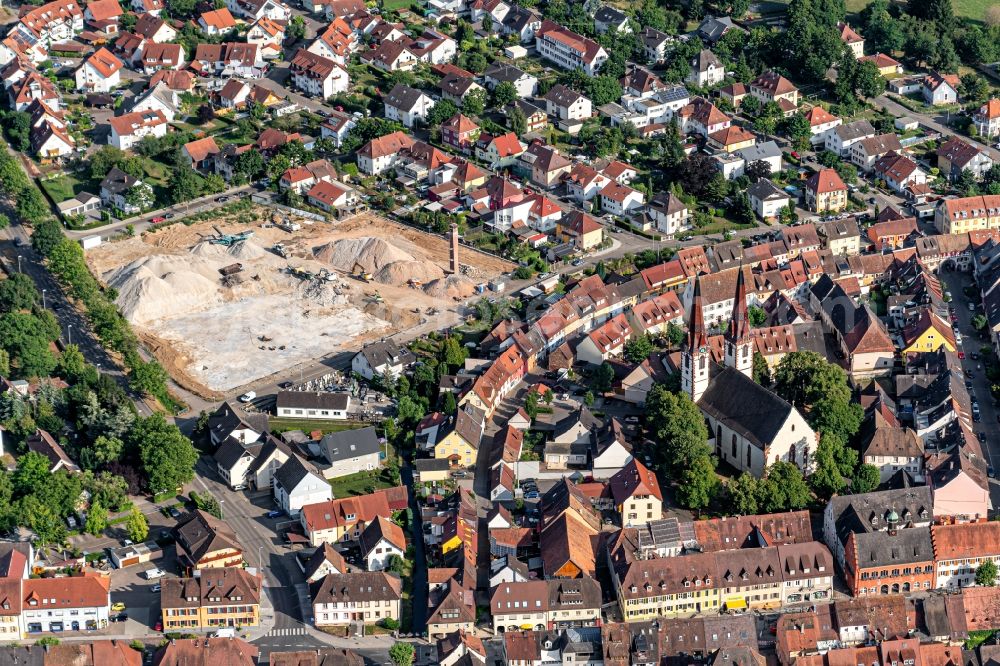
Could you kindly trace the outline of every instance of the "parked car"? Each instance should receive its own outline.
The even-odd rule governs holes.
[[[123,612],[116,615],[111,616],[110,619],[111,622],[124,622],[128,620],[128,614]]]
[[[153,593],[157,593],[161,591],[162,587],[161,584],[157,583],[152,586],[150,591]]]
[[[162,620],[157,620],[155,624],[154,625],[154,631],[161,632],[163,629],[163,625]]]
[[[249,391],[239,397],[239,401],[244,403],[248,403],[256,398],[256,393],[253,391]]]
[[[165,576],[165,572],[158,568],[159,567],[155,567],[145,571],[145,575],[148,580],[153,580],[161,578]]]
[[[284,390],[292,387],[293,386],[293,382],[289,381],[279,382],[278,387]]]
[[[282,516],[284,511],[280,510],[271,510],[273,511],[269,511],[266,515],[267,518],[277,518]]]
[[[173,518],[176,519],[180,518],[181,514],[181,513],[176,507],[172,506],[168,510],[169,515]]]
[[[116,613],[124,611],[127,608],[124,602],[119,601],[115,602],[111,605],[111,611]]]
[[[152,217],[151,222],[154,224],[160,223],[165,221],[167,217],[161,216],[157,216],[153,218]]]

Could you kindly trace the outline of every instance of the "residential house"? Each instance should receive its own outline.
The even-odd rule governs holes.
[[[639,32],[639,37],[643,45],[647,62],[656,64],[664,61],[670,44],[675,39],[666,33],[651,27],[646,26]]]
[[[768,179],[762,178],[748,188],[747,192],[754,212],[762,219],[766,221],[777,219],[781,213],[791,203],[791,196]]]
[[[568,173],[573,164],[555,148],[544,144],[538,140],[534,140],[519,158],[519,166],[521,170],[530,173],[530,181],[543,189],[550,189],[559,184],[564,174]]]
[[[326,99],[338,93],[345,92],[349,89],[349,77],[347,71],[340,65],[333,61],[303,49],[299,49],[290,62],[293,87],[309,95],[316,96]]]
[[[229,666],[258,666],[259,648],[239,638],[227,637],[205,637],[192,639],[178,639],[169,641],[156,653],[154,664],[158,666],[185,666],[211,664],[225,664]]]
[[[386,119],[397,121],[410,128],[414,127],[418,122],[422,122],[426,119],[427,115],[435,103],[432,98],[419,90],[403,84],[396,84],[384,99]]]
[[[594,14],[595,29],[600,35],[609,32],[614,32],[626,34],[632,32],[628,15],[621,11],[611,6],[603,6]]]
[[[304,559],[301,555],[297,557],[297,561],[305,576],[307,583],[313,583],[330,574],[341,574],[348,573],[351,569],[344,559],[340,552],[335,549],[328,543],[322,543],[311,555]]]
[[[440,125],[441,139],[443,143],[459,151],[467,153],[472,152],[472,148],[479,136],[481,131],[478,125],[462,113],[459,113]]]
[[[382,446],[373,426],[362,428],[336,431],[325,434],[319,444],[322,454],[329,466],[322,469],[322,475],[329,480],[363,471],[377,470],[380,466]],[[312,500],[311,503],[322,500]]]
[[[535,34],[536,48],[540,56],[567,70],[581,69],[590,76],[596,76],[608,56],[604,48],[591,39],[582,36],[552,21],[544,20]]]
[[[117,0],[97,0],[87,4],[84,10],[84,20],[87,25],[97,31],[110,35],[117,33],[119,20],[123,13],[122,7]]]
[[[182,156],[186,161],[187,165],[197,170],[206,169],[214,165],[214,156],[221,151],[213,137],[210,136],[205,138],[189,142],[182,146],[181,151]]]
[[[469,467],[475,464],[485,425],[485,418],[483,412],[470,405],[461,408],[458,412],[451,430],[445,434],[440,434],[434,448],[434,457],[440,459],[448,459],[453,466]]]
[[[492,91],[501,83],[512,83],[520,99],[534,97],[537,91],[538,81],[536,77],[511,64],[495,62],[488,66],[482,74],[486,88]]]
[[[167,43],[158,44],[147,40],[142,47],[134,52],[131,60],[138,70],[140,67],[145,75],[153,75],[162,70],[177,70],[185,65],[185,53],[181,44]]]
[[[174,530],[178,559],[185,568],[194,571],[228,567],[239,567],[243,562],[243,551],[236,534],[228,524],[199,508],[181,520]]]
[[[861,59],[864,55],[864,49],[865,39],[852,28],[851,26],[844,22],[839,22],[837,26],[840,33],[841,40],[847,45],[855,59]]]
[[[307,200],[310,204],[327,212],[332,213],[345,209],[349,210],[353,208],[357,201],[357,196],[353,189],[337,182],[320,181],[311,187],[305,195]]]
[[[332,499],[332,492],[329,482],[313,465],[296,456],[291,456],[273,475],[273,491],[275,499],[281,509],[291,517],[298,516],[303,506]]]
[[[230,42],[226,42],[218,44],[199,43],[192,61],[191,66],[205,76],[213,76],[225,78],[230,78],[234,77],[252,79],[257,79],[262,77],[266,69],[266,65],[262,57],[260,48],[258,44]]]
[[[987,153],[975,145],[965,141],[956,136],[952,136],[938,147],[936,152],[938,169],[951,180],[955,180],[965,171],[969,171],[976,180],[980,180],[994,163]]]
[[[511,132],[501,135],[495,135],[480,133],[476,142],[475,154],[478,159],[486,163],[490,169],[497,170],[507,167],[511,167],[516,163],[519,156],[526,150],[527,146],[519,140],[516,134]]]
[[[363,173],[369,175],[378,175],[394,167],[399,157],[400,153],[413,147],[414,141],[409,135],[401,131],[397,131],[387,135],[373,139],[364,145],[357,153],[358,168]],[[363,367],[359,369],[354,367],[354,371],[360,372],[370,380],[371,375],[364,375],[364,372],[371,372],[370,368]]]
[[[164,20],[159,17],[146,13],[139,15],[132,32],[154,43],[160,44],[170,42],[176,39],[177,35],[177,31]]]
[[[877,160],[890,152],[900,153],[902,149],[898,136],[893,133],[888,134],[882,134],[863,139],[852,146],[850,156],[853,163],[864,171],[870,171]]]
[[[583,95],[561,84],[557,84],[550,89],[543,98],[546,104],[547,113],[561,121],[581,121],[591,117],[592,113],[591,101]]]
[[[838,125],[826,132],[824,142],[825,149],[844,157],[848,156],[854,144],[866,138],[873,137],[877,134],[874,128],[868,120],[860,120],[854,122]]]
[[[178,92],[172,89],[164,82],[159,82],[135,97],[131,109],[131,113],[150,112],[161,112],[166,119],[168,123],[173,121],[175,117],[180,111],[180,102]]]
[[[771,69],[749,83],[749,92],[763,104],[775,101],[782,109],[783,113],[787,115],[795,110],[798,105],[799,97],[799,91],[789,80]]]
[[[398,575],[383,572],[360,572],[343,574],[331,574],[309,587],[316,627],[339,626],[348,626],[358,623],[374,625],[388,619],[399,621],[401,617],[400,605],[402,596],[402,586]]]
[[[903,67],[901,63],[888,55],[881,53],[877,53],[872,55],[867,55],[860,59],[863,62],[870,62],[874,64],[884,78],[890,79],[903,73]]]
[[[237,27],[235,20],[228,8],[224,7],[223,8],[209,11],[202,13],[198,20],[198,25],[205,34],[210,36],[219,35],[224,35]]]
[[[367,344],[352,358],[352,371],[371,381],[376,375],[399,377],[410,364],[415,361],[414,355],[407,347],[399,345],[388,339]]]
[[[255,442],[268,432],[267,418],[266,414],[246,414],[226,400],[209,416],[208,427],[211,445],[217,446],[231,437],[243,443]],[[116,170],[127,178],[132,178],[114,167],[105,180],[117,175]],[[104,199],[104,186],[102,182],[102,199]]]
[[[994,97],[989,100],[980,107],[973,116],[973,121],[977,130],[978,135],[989,140],[1000,135],[1000,99]]]
[[[300,516],[300,522],[311,545],[318,546],[340,542],[358,541],[366,526],[378,517],[391,519],[394,511],[407,509],[406,489],[401,487],[380,490],[369,494],[329,500],[303,506]]]
[[[297,391],[279,391],[276,400],[276,415],[281,418],[297,418],[323,420],[347,420],[350,407],[350,394],[343,393]]]
[[[152,187],[140,180],[125,173],[114,166],[100,184],[100,199],[104,205],[121,211],[127,215],[137,213],[142,209],[140,202],[145,198],[151,203],[153,199]],[[134,188],[142,188],[138,191]]]
[[[624,314],[619,314],[591,332],[581,340],[577,347],[576,353],[578,361],[595,365],[599,365],[610,358],[622,355],[625,345],[631,338],[632,330]]]
[[[108,140],[109,144],[121,150],[130,150],[141,140],[146,137],[162,137],[166,135],[167,127],[167,119],[161,111],[144,111],[142,112],[133,112],[109,118],[111,129]]]
[[[922,84],[922,93],[926,103],[932,105],[939,105],[954,104],[958,102],[960,83],[959,76],[952,74],[944,74],[937,72],[933,72],[924,77]]]
[[[560,236],[567,242],[572,242],[577,250],[584,252],[600,245],[604,240],[604,227],[597,219],[581,211],[575,210],[563,216],[559,223]]]
[[[931,525],[931,529],[935,565],[934,588],[953,590],[975,585],[976,571],[984,562],[991,562],[995,565],[1000,564],[1000,523],[983,521],[971,523]]]
[[[890,423],[876,410],[866,418],[858,437],[861,444],[862,462],[873,465],[880,469],[880,482],[884,484],[902,470],[915,481],[920,482],[924,480],[924,443],[913,429]]]
[[[102,47],[88,57],[76,72],[76,90],[85,92],[106,93],[117,87],[120,83],[120,73],[123,63],[107,49]]]
[[[872,167],[872,172],[876,178],[883,180],[889,188],[898,194],[903,194],[912,186],[924,185],[927,181],[927,174],[917,164],[913,159],[905,155],[891,151],[878,159]]]
[[[608,482],[616,510],[624,527],[634,527],[662,519],[663,503],[663,495],[655,474],[634,458],[618,472],[612,476]]]
[[[719,41],[722,37],[732,31],[746,32],[743,28],[736,24],[731,17],[727,16],[718,17],[710,16],[706,16],[698,26],[696,33],[703,41],[713,45]]]
[[[25,633],[34,634],[45,632],[80,631],[94,631],[108,627],[110,609],[109,578],[101,576],[74,576],[54,578],[31,578],[21,581],[20,600],[22,626]]]
[[[612,181],[603,188],[600,193],[601,211],[607,214],[618,216],[625,216],[637,211],[644,205],[645,197],[643,193],[628,186]]]
[[[38,453],[49,460],[49,472],[54,473],[61,470],[73,473],[80,472],[80,468],[68,455],[61,445],[46,431],[40,428],[36,428],[35,432],[25,439],[25,444],[29,452]]]
[[[265,59],[274,59],[282,54],[282,45],[285,39],[285,25],[263,15],[250,28],[246,34],[247,43],[259,45],[261,56]]]
[[[366,526],[359,539],[360,555],[366,564],[368,571],[380,571],[388,569],[390,557],[403,558],[406,551],[406,540],[402,529],[389,519],[377,515],[374,520]]]
[[[164,578],[161,584],[159,598],[164,631],[182,632],[211,630],[226,627],[254,627],[259,625],[262,576],[237,566],[200,571],[196,577]]]
[[[646,213],[655,229],[671,237],[680,232],[690,228],[691,210],[679,197],[672,193],[658,194],[649,202],[646,208]]]
[[[57,160],[73,153],[76,143],[75,139],[66,131],[65,127],[49,122],[44,122],[40,125],[33,127],[30,134],[31,153],[35,155],[42,160]]]
[[[823,144],[829,131],[843,123],[842,119],[833,115],[821,106],[815,106],[806,111],[804,115],[810,124],[811,143],[816,144]]]
[[[847,205],[847,188],[843,181],[834,169],[824,168],[814,174],[806,181],[804,189],[805,195],[805,203],[809,209],[818,212],[834,213],[839,211]]]
[[[572,580],[560,579],[506,583],[502,584],[493,591],[490,602],[490,612],[495,632],[515,632],[528,625],[537,630],[571,627],[599,626],[601,621],[601,592],[599,583],[591,577]]]
[[[725,77],[725,68],[713,52],[707,49],[702,49],[692,61],[687,80],[691,83],[699,87],[711,87],[722,82]]]

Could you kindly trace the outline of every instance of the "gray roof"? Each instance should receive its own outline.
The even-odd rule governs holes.
[[[573,104],[584,95],[561,84],[557,84],[550,89],[544,97],[545,100],[553,103],[559,106],[569,106]]]
[[[746,438],[758,448],[763,449],[772,442],[791,413],[794,407],[782,398],[732,367],[725,367],[712,378],[707,389],[698,402],[699,407],[710,416]]]
[[[249,455],[253,461],[264,445],[257,443],[247,445],[232,437],[227,437],[219,447],[213,456],[218,465],[222,468],[230,471],[244,455]]]
[[[370,343],[364,346],[359,353],[367,360],[370,367],[375,368],[385,365],[407,365],[415,360],[411,351],[404,346],[397,345],[393,340],[386,339]]]
[[[768,141],[734,151],[735,154],[744,159],[747,164],[760,160],[777,157],[781,157],[781,150],[774,141]]]
[[[867,136],[874,136],[876,132],[874,128],[868,120],[859,120],[849,123],[843,124],[834,128],[834,132],[843,140],[852,140]]]
[[[279,391],[276,403],[278,408],[323,409],[327,410],[346,411],[348,407],[350,396],[344,393],[296,391]]]
[[[880,531],[855,534],[858,568],[866,568],[885,566],[898,566],[934,560],[934,556],[930,526],[896,530],[895,535]]]
[[[422,91],[403,84],[396,84],[385,98],[384,102],[386,106],[390,106],[405,111],[409,111],[413,109],[424,94]]]
[[[447,471],[450,467],[450,461],[445,458],[431,458],[429,459],[420,459],[414,460],[413,465],[418,472]]]
[[[834,497],[830,500],[828,510],[833,521],[838,539],[844,544],[849,534],[875,531],[885,529],[886,525],[885,519],[890,511],[896,511],[900,518],[900,527],[904,528],[907,521],[920,522],[929,522],[933,520],[933,498],[930,486],[913,487]]]
[[[299,485],[307,476],[312,475],[322,478],[318,471],[310,464],[297,456],[293,455],[275,472],[274,476],[275,482],[280,484],[285,491],[289,493]]]
[[[289,457],[293,455],[292,451],[286,443],[272,435],[268,434],[265,439],[263,445],[249,469],[249,473],[256,473],[261,466],[267,462],[276,451],[280,451]]]
[[[141,182],[136,178],[127,174],[117,167],[113,167],[99,185],[102,190],[113,194],[122,193]]]
[[[697,30],[698,34],[708,41],[713,43],[717,41],[729,30],[733,29],[744,30],[739,26],[737,26],[729,16],[719,17],[706,17],[699,26]]]
[[[325,458],[331,464],[339,461],[380,452],[380,445],[374,426],[340,431],[327,434],[322,439],[320,444]]]
[[[268,415],[264,413],[247,414],[227,401],[222,403],[216,411],[210,416],[208,424],[210,432],[216,437],[216,441],[227,438],[234,430],[246,428],[262,433],[268,432]]]
[[[525,76],[531,76],[516,66],[507,63],[493,62],[483,73],[484,78],[488,78],[493,79],[499,82],[508,82],[513,83]]]
[[[753,184],[748,188],[747,193],[749,196],[754,197],[762,201],[772,198],[789,198],[788,194],[779,188],[772,182],[765,178],[761,178],[758,182]]]
[[[639,35],[644,45],[654,49],[665,42],[674,39],[669,35],[652,27],[644,27]]]
[[[693,60],[692,65],[698,72],[705,72],[711,67],[719,68],[722,67],[721,63],[713,52],[707,49],[703,49]]]
[[[25,647],[11,645],[0,648],[0,666],[44,666],[48,651],[45,647],[37,646],[29,646]]]
[[[619,25],[628,19],[627,15],[623,12],[613,7],[607,6],[602,6],[596,13],[594,17],[596,22],[612,25]]]

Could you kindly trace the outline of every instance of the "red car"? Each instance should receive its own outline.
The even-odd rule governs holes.
[[[792,151],[790,154],[793,158],[797,160],[801,159],[799,155],[796,151]]]
[[[162,620],[157,620],[157,621],[154,626],[154,631],[161,632],[163,629]]]
[[[966,359],[965,358],[965,354],[963,351],[959,351],[957,354],[959,359],[962,360]]]
[[[166,218],[162,216],[158,216],[151,219],[151,222],[154,224],[160,223],[165,221],[167,219]]]

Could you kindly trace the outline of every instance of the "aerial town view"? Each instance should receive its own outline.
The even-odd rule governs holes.
[[[0,666],[1000,666],[1000,5],[984,0],[30,0],[0,6],[0,579]]]

